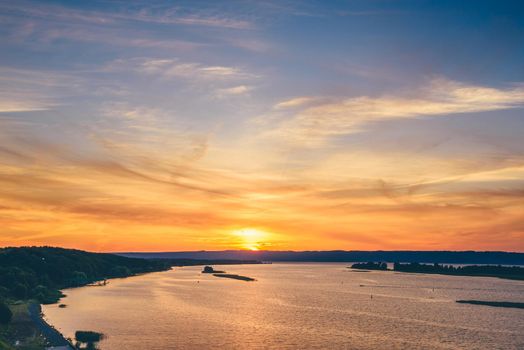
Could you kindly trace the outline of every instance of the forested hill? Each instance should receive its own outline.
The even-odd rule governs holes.
[[[94,281],[117,277],[125,277],[140,273],[167,270],[170,266],[165,262],[135,258],[130,258],[111,254],[93,253],[77,250],[48,247],[22,247],[18,248],[0,248],[0,298],[23,299],[34,298],[43,303],[56,302],[60,296],[59,289],[70,287],[85,285]]]
[[[156,259],[201,259],[208,260],[225,259],[271,261],[276,262],[367,262],[372,261],[395,262],[440,263],[455,264],[491,264],[514,265],[524,265],[524,253],[488,251],[484,252],[480,251],[344,251],[340,250],[334,251],[266,251],[226,250],[224,251],[197,251],[153,253],[117,253],[123,256]]]

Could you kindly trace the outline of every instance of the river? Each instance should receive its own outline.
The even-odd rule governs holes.
[[[45,318],[67,337],[74,337],[75,330],[90,330],[104,333],[106,337],[98,346],[103,350],[124,349],[162,350],[167,349],[524,349],[524,310],[464,304],[458,304],[454,300],[465,299],[524,302],[524,282],[493,278],[411,274],[383,271],[362,272],[345,268],[348,264],[269,264],[265,265],[248,265],[214,266],[220,270],[256,278],[255,283],[221,278],[199,273],[203,267],[185,267],[123,279],[112,280],[105,287],[85,287],[66,290],[67,297],[62,300],[68,308],[49,305],[43,307]]]

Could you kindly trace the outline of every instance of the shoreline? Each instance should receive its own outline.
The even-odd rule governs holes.
[[[51,347],[55,350],[74,350],[76,349],[72,341],[66,337],[44,318],[45,315],[42,310],[42,304],[35,301],[29,301],[28,306],[28,311],[32,322],[46,340],[47,344],[46,348]],[[103,280],[96,280],[88,283],[84,285],[76,286],[59,290],[64,296],[55,302],[48,305],[60,305],[61,299],[68,296],[63,292],[67,290],[86,287],[101,287],[105,285],[95,284]],[[172,270],[172,266],[169,269],[163,270],[139,273],[122,277],[116,277],[108,279],[107,280],[125,279],[157,272],[163,272]]]
[[[28,309],[29,315],[32,321],[35,326],[41,333],[46,340],[47,344],[47,347],[56,347],[60,349],[69,350],[74,350],[75,348],[73,344],[61,333],[55,328],[45,320],[41,304],[34,302],[30,302],[28,305]]]

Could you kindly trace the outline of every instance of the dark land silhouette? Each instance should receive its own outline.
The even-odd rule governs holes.
[[[75,344],[75,348],[80,349],[90,349],[88,350],[96,349],[96,344],[103,339],[103,334],[97,332],[91,331],[75,331],[75,338],[76,342]]]
[[[17,300],[35,299],[44,304],[57,302],[62,295],[59,289],[81,286],[109,278],[126,277],[141,273],[168,270],[171,266],[165,261],[130,258],[109,254],[93,253],[77,250],[47,247],[23,247],[19,248],[6,248],[0,249],[0,298],[9,298]]]
[[[247,281],[255,281],[255,279],[250,277],[238,275],[237,274],[219,273],[214,273],[213,276],[217,277],[234,279],[238,280]]]
[[[356,263],[351,266],[352,269],[369,270],[388,270],[387,263],[379,262],[368,262],[366,263]]]
[[[480,305],[496,307],[515,308],[524,309],[524,303],[520,302],[509,302],[491,301],[469,300],[458,300],[455,302],[459,303],[476,305]]]
[[[412,273],[441,274],[444,275],[469,276],[488,277],[494,277],[519,280],[524,280],[524,267],[514,266],[488,265],[474,265],[458,266],[439,264],[403,263],[394,262],[393,267],[393,271]],[[369,262],[365,263],[356,263],[351,265],[351,269],[364,270],[388,270],[387,264],[383,262]]]
[[[491,277],[520,280],[524,280],[524,267],[512,266],[490,265],[481,265],[458,266],[435,264],[431,265],[429,264],[409,263],[405,264],[401,263],[395,263],[393,269],[395,271],[414,273],[439,274],[447,275],[468,276]]]
[[[211,266],[205,266],[202,272],[203,273],[211,274],[216,273],[225,273],[225,271],[213,270],[215,269]]]
[[[341,250],[327,251],[257,251],[235,250],[226,250],[222,251],[201,251],[179,252],[139,253],[116,253],[122,256],[152,259],[194,259],[209,260],[230,259],[247,261],[251,260],[269,262],[362,262],[376,261],[389,262],[404,262],[462,264],[524,265],[524,253],[492,251],[483,252],[479,251],[345,251]]]
[[[216,270],[211,266],[205,266],[202,272],[202,273],[209,274],[213,274],[213,276],[218,277],[234,279],[246,281],[254,281],[256,280],[250,277],[234,274],[230,274],[223,271]]]

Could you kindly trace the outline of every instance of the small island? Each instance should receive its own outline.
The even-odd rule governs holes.
[[[229,274],[224,271],[222,271],[214,270],[212,266],[205,266],[203,270],[202,269],[202,273],[211,274],[216,277],[227,278],[245,281],[254,281],[256,280],[250,277],[234,274]]]
[[[76,339],[75,348],[78,349],[97,349],[96,345],[104,338],[103,334],[98,332],[90,331],[75,331],[75,341]]]
[[[205,266],[203,270],[202,269],[202,273],[212,274],[217,273],[225,273],[225,271],[213,270],[215,269],[211,266]]]
[[[255,279],[250,277],[233,274],[221,273],[214,273],[213,276],[233,279],[245,281],[256,281]]]
[[[458,300],[455,302],[465,304],[480,305],[496,307],[513,308],[524,309],[524,303],[520,302],[516,302],[496,301],[490,301],[470,300]]]
[[[368,262],[366,263],[356,263],[352,265],[351,264],[351,269],[364,270],[387,270],[387,264],[384,262]]]

